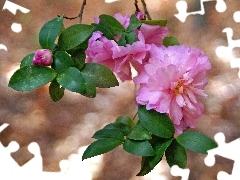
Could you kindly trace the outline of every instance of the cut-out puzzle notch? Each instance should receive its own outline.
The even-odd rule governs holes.
[[[222,133],[217,133],[214,138],[217,143],[218,143],[218,147],[210,150],[209,149],[208,154],[204,160],[205,164],[208,166],[213,166],[215,163],[215,155],[218,155],[227,159],[235,161],[234,162],[232,172],[232,174],[229,174],[223,171],[220,171],[217,176],[217,179],[220,180],[238,180],[240,176],[240,158],[239,154],[240,144],[240,138],[228,143],[225,142],[225,135]]]
[[[223,1],[225,0],[200,0],[200,10],[198,11],[191,12],[187,12],[188,5],[186,1],[182,0],[181,0],[176,3],[176,9],[178,10],[178,14],[175,14],[175,17],[179,19],[181,22],[185,22],[187,17],[190,15],[197,15],[195,14],[204,15],[205,13],[205,11],[204,2],[215,1],[216,1],[216,5],[215,8],[218,12],[222,13],[222,12],[226,11],[227,7],[225,2]]]

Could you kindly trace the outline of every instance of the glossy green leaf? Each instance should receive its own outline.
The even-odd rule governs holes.
[[[149,163],[151,168],[153,169],[161,160],[167,148],[168,148],[172,141],[172,139],[158,138],[159,139],[152,144],[152,145],[156,154],[156,156],[150,157],[149,158]]]
[[[129,32],[127,33],[126,34],[126,40],[127,44],[132,44],[138,40],[137,37],[136,33],[134,32]]]
[[[84,67],[86,56],[85,51],[80,49],[78,50],[73,53],[72,53],[71,57],[74,62],[74,66],[80,70]]]
[[[163,45],[167,47],[169,46],[180,45],[179,41],[174,37],[170,36],[166,36],[168,37],[164,37],[163,41]]]
[[[76,92],[82,94],[84,94],[86,91],[86,84],[85,79],[81,73],[77,68],[73,67],[69,67],[68,69],[59,75],[58,74],[57,81],[60,85],[66,89],[71,90],[69,91]]]
[[[122,33],[122,31],[123,33],[125,29],[122,24],[113,17],[109,15],[103,14],[99,16],[100,22],[99,20],[99,25],[103,26],[104,27],[110,31],[113,35],[118,35]]]
[[[86,63],[81,71],[83,73],[88,74],[92,79],[94,83],[95,81],[96,86],[102,88],[107,88],[112,87],[120,85],[119,84],[115,76],[112,71],[105,66],[101,64],[95,63]]]
[[[185,168],[185,167],[187,163],[187,154],[185,148],[183,147],[174,139],[170,145],[167,149],[165,153],[166,158],[169,165],[171,168],[173,165],[177,165],[181,168]]]
[[[32,61],[35,54],[36,53],[32,53],[24,57],[22,61],[21,60],[20,68],[27,66],[29,66],[33,65]]]
[[[94,31],[98,31],[102,32],[105,37],[110,40],[113,40],[114,38],[114,34],[107,28],[106,27],[99,24],[92,23],[91,25],[94,27]]]
[[[122,116],[117,117],[116,122],[120,122],[126,124],[128,127],[133,128],[131,127],[135,126],[135,124],[133,120],[133,119],[126,115],[122,115]]]
[[[96,95],[96,85],[94,81],[92,80],[91,76],[90,76],[87,74],[82,73],[83,78],[84,76],[85,81],[86,89],[85,93],[80,93],[83,95],[90,98],[94,98]]]
[[[104,128],[100,130],[99,130],[96,132],[95,133],[92,138],[99,139],[107,138],[111,138],[118,139],[122,141],[124,140],[124,135],[121,130],[115,129],[110,129]]]
[[[143,127],[153,134],[157,136],[165,138],[169,138],[173,137],[175,131],[174,126],[172,122],[166,114],[164,114],[157,112],[154,110],[147,110],[145,106],[139,106],[138,110],[138,114],[139,120],[140,120]]]
[[[63,17],[59,17],[52,19],[53,20],[47,22],[41,29],[39,35],[39,42],[42,48],[47,49],[53,50],[55,48],[55,44],[54,43],[60,32],[63,27]]]
[[[152,25],[166,26],[167,24],[167,20],[141,20],[142,23]]]
[[[75,24],[65,29],[61,34],[58,41],[59,48],[62,50],[69,50],[74,48],[78,46],[82,43],[86,41],[91,35],[94,29],[94,27],[90,25],[80,24]]]
[[[63,72],[68,68],[74,66],[74,63],[71,57],[64,51],[57,51],[54,55],[54,59],[52,64],[52,68],[56,70],[58,73],[62,73]]]
[[[110,151],[114,149],[123,143],[122,142],[122,141],[118,139],[112,138],[106,138],[102,139],[99,139],[90,144],[85,151],[82,157],[82,160],[93,157],[98,155],[103,154]]]
[[[146,157],[142,157],[141,168],[140,172],[136,175],[139,176],[143,176],[147,174],[152,171],[157,164],[161,161],[164,154],[169,145],[171,144],[172,140],[172,139],[157,138],[157,140],[152,145],[154,150],[156,154],[155,156]]]
[[[60,100],[64,95],[64,90],[66,90],[62,87],[60,87],[60,86],[56,80],[56,79],[52,81],[49,87],[49,92],[51,99],[55,102]]]
[[[216,148],[217,146],[216,142],[212,140],[212,139],[205,135],[201,133],[197,132],[185,132],[181,134],[176,138],[177,142],[185,148],[198,153],[207,154],[207,151],[211,149]]]
[[[11,78],[8,86],[18,91],[29,91],[35,89],[48,83],[52,81],[57,75],[56,71],[53,70],[53,69],[43,66],[37,66],[31,65],[33,66],[26,66],[21,68],[14,73]]]
[[[130,23],[126,30],[126,32],[130,32],[135,30],[136,29],[141,26],[141,21],[137,18],[135,14],[134,14],[132,15],[131,15],[130,19]]]
[[[147,174],[153,170],[153,169],[151,166],[150,168],[149,159],[150,161],[149,157],[142,157],[141,166],[141,168],[138,174],[136,175],[139,176],[143,176]]]
[[[124,123],[120,122],[113,122],[115,123],[111,123],[105,126],[104,129],[111,129],[119,131],[117,130],[119,130],[125,135],[129,134],[130,130],[129,126]]]
[[[123,33],[118,41],[118,45],[121,46],[126,46],[127,42],[126,37],[126,33]]]
[[[129,139],[126,139],[123,145],[123,149],[128,152],[135,155],[140,156],[154,156],[155,154],[155,153],[151,145],[148,140],[144,141],[137,141]]]
[[[127,138],[134,140],[147,140],[151,139],[151,137],[150,132],[143,127],[140,122],[139,120],[138,123],[133,127],[131,131],[128,135]]]

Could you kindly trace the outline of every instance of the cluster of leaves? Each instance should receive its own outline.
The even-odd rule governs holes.
[[[147,110],[145,106],[138,106],[138,117],[139,119],[136,124],[134,122],[129,116],[121,116],[117,118],[115,122],[109,124],[97,132],[92,136],[97,140],[90,144],[84,153],[82,159],[85,159],[108,152],[121,145],[123,145],[123,149],[129,153],[139,156],[142,156],[141,171],[136,175],[143,176],[150,172],[162,159],[163,155],[165,155],[169,166],[177,165],[183,169],[187,163],[187,156],[186,149],[199,153],[206,154],[208,150],[217,147],[217,144],[211,139],[202,133],[196,132],[185,132],[178,136],[174,137],[175,130],[172,122],[166,114],[162,114],[153,110]]]
[[[14,73],[9,82],[9,87],[10,87],[18,91],[30,91],[47,84],[47,83],[51,83],[49,87],[49,94],[53,101],[59,101],[64,95],[64,90],[67,89],[73,92],[79,93],[87,97],[92,98],[96,96],[96,87],[103,88],[107,88],[117,86],[119,84],[115,76],[110,69],[103,65],[96,63],[85,63],[85,51],[88,45],[88,41],[94,31],[100,31],[109,39],[116,40],[115,36],[119,36],[118,44],[124,46],[127,44],[131,44],[137,40],[134,30],[141,26],[141,21],[134,15],[131,16],[129,26],[125,29],[121,23],[111,16],[103,14],[99,18],[99,24],[92,23],[91,25],[81,24],[75,24],[65,29],[63,22],[63,17],[55,18],[45,24],[41,29],[39,35],[39,41],[41,48],[51,50],[53,53],[53,63],[51,67],[35,66],[31,63],[34,56],[34,52],[23,58],[20,65],[20,69]],[[144,21],[144,23],[153,24],[166,25],[166,20],[162,20],[158,21]],[[176,39],[167,36],[164,41],[165,45],[176,43]]]

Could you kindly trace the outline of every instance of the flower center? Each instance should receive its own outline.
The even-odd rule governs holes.
[[[179,95],[179,94],[183,93],[183,89],[184,87],[183,82],[184,80],[183,79],[179,79],[175,88],[174,87],[174,92],[175,96]]]

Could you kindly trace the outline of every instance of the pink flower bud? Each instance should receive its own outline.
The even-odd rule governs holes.
[[[46,66],[50,66],[51,65],[53,60],[52,57],[52,52],[48,49],[41,49],[37,50],[34,56],[32,61],[34,65]]]

